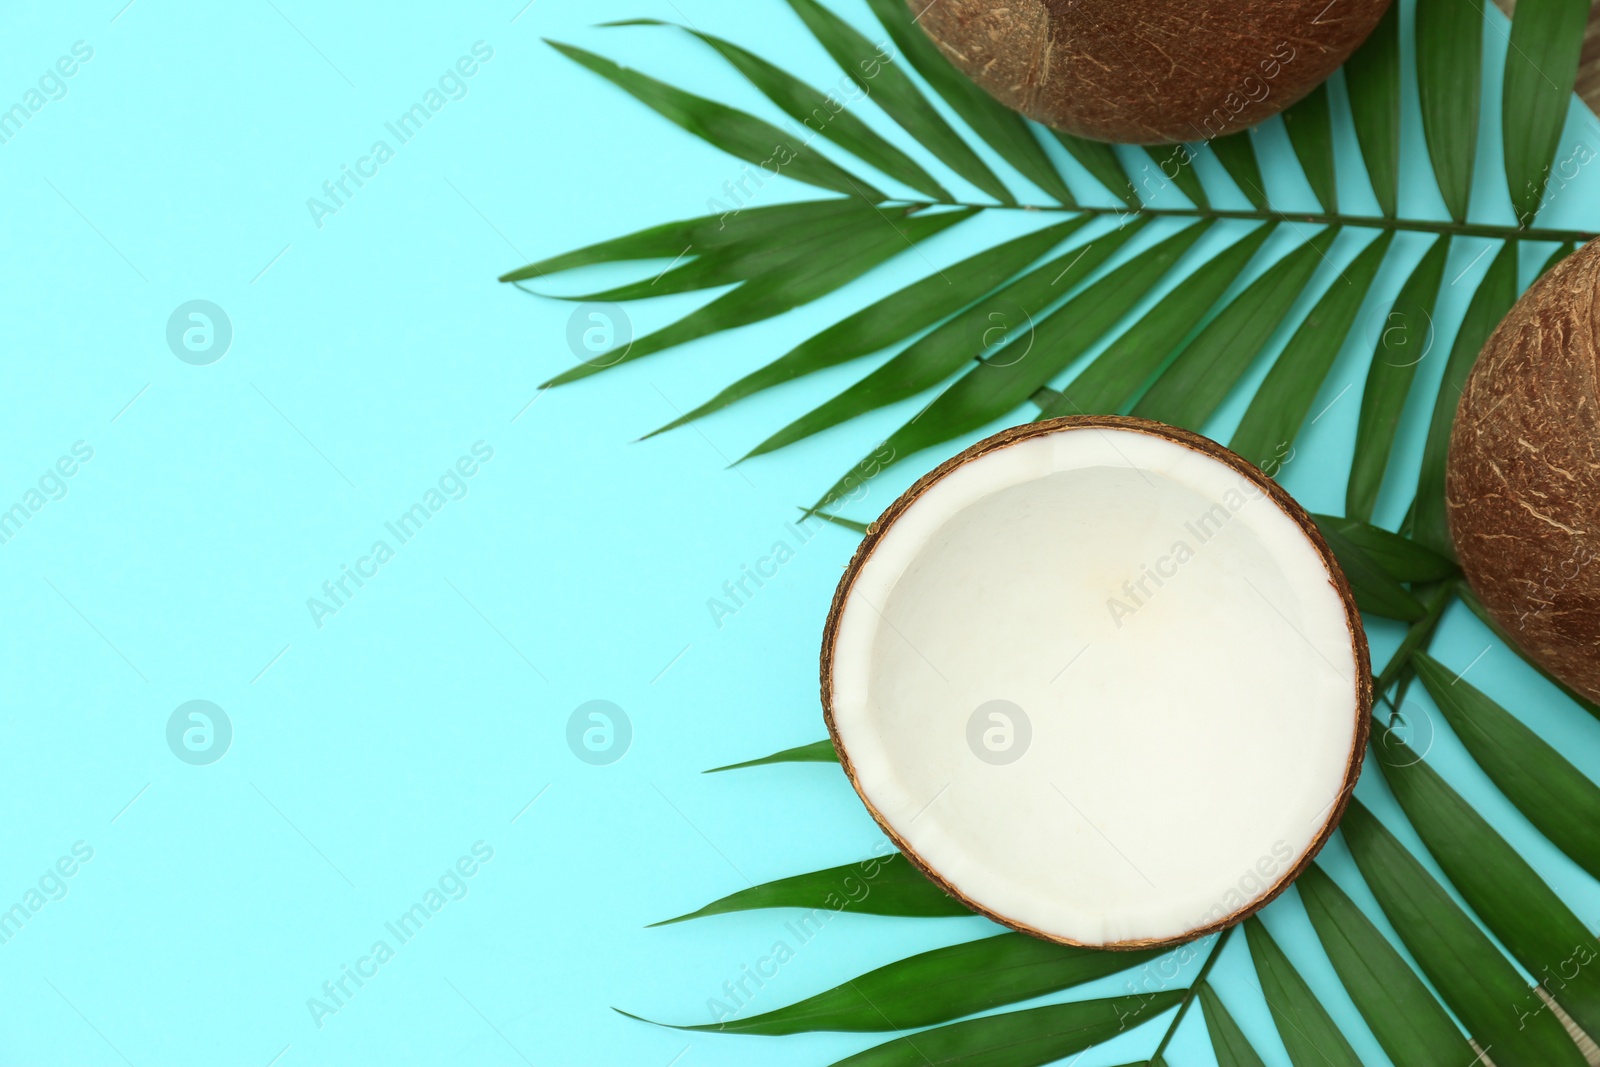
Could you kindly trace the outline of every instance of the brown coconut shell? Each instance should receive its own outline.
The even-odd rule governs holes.
[[[977,913],[1009,928],[1042,939],[1076,947],[1127,951],[1177,946],[1241,922],[1275,900],[1311,863],[1337,827],[1353,795],[1369,737],[1373,694],[1369,652],[1361,618],[1353,593],[1335,557],[1310,515],[1264,471],[1224,446],[1199,434],[1151,420],[1129,416],[1085,415],[1042,420],[1007,429],[969,447],[923,476],[871,523],[837,587],[824,627],[820,663],[821,698],[827,730],[845,774],[869,813],[908,861],[943,891]],[[1320,557],[1344,608],[1355,658],[1355,732],[1340,790],[1305,854],[1256,900],[1216,921],[1172,938],[1086,944],[1040,930],[981,905],[927,862],[889,823],[865,793],[834,721],[834,660],[840,620],[858,577],[887,532],[929,488],[959,468],[987,454],[1031,438],[1071,430],[1095,428],[1129,430],[1164,438],[1224,463],[1257,486],[1302,529]]]
[[[1391,0],[1048,0],[907,0],[923,29],[957,67],[1003,104],[1055,129],[1102,141],[1147,144],[1203,141],[1252,126],[1292,105],[1328,78],[1370,34]]]
[[[1446,486],[1450,534],[1466,577],[1491,616],[1534,661],[1589,699],[1600,700],[1600,367],[1596,331],[1600,321],[1600,242],[1592,242],[1553,268],[1525,293],[1486,343],[1467,382],[1457,412],[1448,454]]]

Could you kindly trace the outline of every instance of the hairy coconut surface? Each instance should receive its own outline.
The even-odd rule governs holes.
[[[1207,438],[1140,419],[1096,416],[1049,420],[1009,430],[974,446],[921,479],[873,524],[838,588],[823,637],[822,694],[828,726],[846,772],[874,817],[908,857],[944,889],[998,922],[1041,937],[1077,945],[1130,948],[1179,942],[1238,921],[1275,897],[1331,835],[1356,781],[1368,727],[1372,680],[1359,615],[1330,551],[1303,510],[1263,472]]]
[[[1003,104],[1052,127],[1102,141],[1147,144],[1204,140],[1252,126],[1292,105],[1331,75],[1368,35],[1389,5],[1387,0],[1051,0],[907,0],[923,29],[958,67]]]
[[[1467,578],[1490,613],[1529,655],[1564,682],[1593,699],[1600,700],[1600,419],[1600,358],[1597,354],[1597,302],[1600,298],[1600,242],[1592,242],[1550,271],[1526,292],[1487,342],[1469,378],[1456,414],[1447,467],[1448,512],[1452,539]]]

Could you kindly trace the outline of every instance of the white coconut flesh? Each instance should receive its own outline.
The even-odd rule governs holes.
[[[1277,889],[1321,842],[1355,765],[1362,718],[1358,634],[1323,557],[1302,527],[1246,474],[1182,443],[1141,430],[1076,427],[1024,439],[972,459],[934,483],[889,524],[843,596],[832,647],[830,721],[858,789],[880,822],[951,891],[1007,924],[1083,946],[1176,941],[1239,915]]]

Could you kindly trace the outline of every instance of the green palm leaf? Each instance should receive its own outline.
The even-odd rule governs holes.
[[[881,216],[876,206],[857,200],[840,200],[846,210],[796,212],[795,225],[786,230],[769,229],[761,238],[719,244],[691,257],[689,245],[679,251],[681,265],[669,267],[652,278],[627,283],[604,290],[576,295],[560,295],[555,298],[573,302],[638,300],[726,286],[792,269],[836,237],[843,240]],[[893,215],[904,218],[905,209],[899,209]]]
[[[1209,983],[1200,985],[1199,994],[1206,1023],[1219,1067],[1267,1067],[1250,1044]]]
[[[1073,158],[1103,186],[1131,208],[1137,210],[1141,205],[1141,199],[1129,174],[1114,150],[1109,144],[1090,140],[1058,130],[1051,130],[1052,133]]]
[[[1066,989],[1153,961],[1164,953],[1152,950],[1112,953],[1072,948],[1009,932],[919,954],[866,973],[798,1003],[751,1017],[710,1024],[676,1027],[685,1030],[777,1035],[814,1031],[867,1031],[906,1030],[929,1026]]]
[[[1087,413],[1113,413],[1143,387],[1236,280],[1276,227],[1270,224],[1259,227],[1222,252],[1167,293],[1159,303],[1106,348],[1064,388],[1043,412],[1041,418]]]
[[[1582,1028],[1600,1033],[1600,972],[1583,966],[1600,954],[1600,946],[1579,919],[1521,856],[1452,788],[1394,732],[1381,724],[1375,728],[1374,745],[1385,777],[1408,818],[1448,878],[1480,919]],[[1568,977],[1564,969],[1588,946],[1593,946]],[[1536,996],[1526,1006],[1538,1009]]]
[[[836,289],[915,244],[971,217],[975,209],[960,209],[935,214],[913,215],[914,206],[883,214],[880,226],[863,226],[844,233],[830,232],[805,237],[788,270],[755,277],[670,325],[631,342],[620,352],[610,352],[548,380],[543,387],[562,385],[712,333],[763,320],[806,303]]]
[[[888,175],[934,200],[949,201],[954,197],[917,162],[876,133],[847,107],[760,57],[724,39],[686,27],[677,27],[711,46],[773,103],[808,130],[823,136]],[[654,19],[632,19],[605,24],[613,27],[636,26],[672,27],[676,24]]]
[[[1012,340],[986,360],[979,363],[930,404],[926,410],[888,438],[884,447],[891,456],[885,467],[922,450],[981,427],[1015,408],[1062,370],[1129,311],[1210,225],[1207,221],[1188,226],[1106,274],[1042,320],[1025,336]],[[843,494],[854,474],[850,473],[836,483],[824,499]]]
[[[973,915],[971,910],[933,885],[900,854],[894,854],[767,882],[727,895],[693,912],[652,924],[659,926],[725,913],[772,908],[798,908],[810,911],[842,912],[913,917],[948,917]]]
[[[1004,107],[957,70],[913,21],[908,6],[901,0],[868,0],[869,5],[897,48],[970,127],[1020,173],[1061,204],[1073,206],[1077,200],[1024,118]]]
[[[1403,584],[1345,533],[1335,520],[1330,521],[1318,516],[1317,524],[1329,546],[1333,551],[1362,611],[1408,622],[1422,619],[1426,614],[1423,605]]]
[[[1357,519],[1371,520],[1412,381],[1434,335],[1433,312],[1450,244],[1449,236],[1435,241],[1410,275],[1382,325],[1363,392],[1354,457],[1347,491],[1346,514]]]
[[[752,449],[748,456],[761,455],[864,413],[914,395],[946,379],[994,344],[1001,343],[1013,332],[1034,323],[1146,223],[1138,219],[1127,227],[1092,239],[1037,268],[972,305],[909,346],[845,392],[782,429]]]
[[[1245,929],[1263,995],[1294,1067],[1361,1067],[1361,1061],[1331,1018],[1257,917],[1245,921]]]
[[[1239,189],[1258,211],[1266,212],[1269,208],[1269,200],[1259,162],[1249,130],[1242,130],[1237,132],[1213,139],[1210,143],[1211,148]]]
[[[1157,177],[1172,182],[1197,208],[1210,208],[1209,198],[1201,181],[1193,166],[1194,157],[1187,145],[1178,144],[1168,147],[1142,149],[1156,170],[1150,177],[1152,184],[1158,187],[1162,183]]]
[[[1590,5],[1586,0],[1520,0],[1514,13],[1504,71],[1502,117],[1506,179],[1516,217],[1522,225],[1530,225],[1539,209],[1571,101]]]
[[[837,1062],[833,1067],[1005,1067],[1039,1067],[1094,1046],[1150,1019],[1178,1003],[1184,993],[1176,991],[1048,1006],[975,1019],[908,1035]]]
[[[790,233],[808,233],[814,227],[827,226],[845,217],[864,218],[870,206],[855,198],[836,198],[750,208],[743,211],[708,215],[665,224],[540,260],[500,276],[499,281],[512,283],[597,264],[679,258],[693,251],[696,256],[739,247],[765,247],[771,242],[786,244]]]
[[[1578,1067],[1586,1062],[1559,1023],[1547,1013],[1519,1021],[1513,1009],[1533,994],[1520,975],[1428,872],[1359,801],[1352,801],[1340,827],[1360,870],[1388,919],[1435,988],[1481,1047],[1492,1049],[1494,1062],[1501,1067]]]
[[[813,0],[787,0],[819,42],[852,81],[911,136],[953,170],[1002,204],[1015,204],[1015,198],[965,141],[943,120],[904,71],[894,61],[849,24]]]
[[[1343,985],[1392,1062],[1410,1067],[1459,1067],[1463,1061],[1470,1062],[1475,1055],[1449,1015],[1396,949],[1320,867],[1313,863],[1296,882],[1298,892],[1318,936]]]
[[[771,167],[775,162],[785,175],[806,183],[875,201],[884,199],[882,192],[803,146],[794,144],[792,135],[749,114],[674,87],[575,46],[547,40],[557,51],[615,84],[678,125],[719,148],[758,166]]]
[[[735,382],[707,402],[653,432],[649,437],[720,409],[754,393],[810,373],[876,352],[921,330],[944,317],[952,307],[962,307],[1014,275],[1065,240],[1090,220],[1082,215],[997,245],[895,292],[818,333],[777,360]]]
[[[1324,83],[1282,114],[1282,119],[1297,157],[1317,200],[1327,212],[1337,212],[1337,187],[1329,96],[1327,87]]]
[[[1203,425],[1242,376],[1277,329],[1325,259],[1326,251],[1338,234],[1336,229],[1328,228],[1264,269],[1261,274],[1217,315],[1162,374],[1133,409],[1135,415],[1177,425],[1194,426]]]
[[[1565,258],[1576,250],[1576,244],[1570,241],[1558,246],[1550,255],[1540,269],[1540,277]]]
[[[1419,596],[1424,602],[1425,616],[1412,623],[1397,649],[1375,681],[1374,692],[1385,695],[1392,685],[1409,677],[1413,664],[1412,658],[1415,653],[1425,648],[1432,637],[1453,594],[1460,590],[1456,582],[1445,582],[1416,588]],[[1404,701],[1396,697],[1390,704],[1401,705]]]
[[[713,773],[759,766],[787,763],[802,763],[809,762],[838,764],[838,756],[831,739],[824,739],[820,741],[779,751],[763,757],[709,769],[702,773]]]
[[[1458,738],[1496,786],[1547,838],[1593,876],[1600,878],[1600,788],[1540,737],[1501,706],[1424,652],[1413,657],[1418,677]]]
[[[1321,386],[1348,335],[1392,239],[1392,233],[1384,233],[1370,243],[1332,283],[1286,345],[1256,393],[1229,445],[1247,458],[1264,465],[1268,456],[1277,456],[1296,438]]]
[[[1368,39],[1345,65],[1345,76],[1353,123],[1375,196],[1384,215],[1394,217],[1398,209],[1401,109],[1400,4],[1391,5]]]
[[[1417,82],[1424,135],[1438,187],[1451,217],[1460,222],[1467,218],[1477,146],[1484,16],[1482,5],[1461,0],[1416,0],[1415,15]]]
[[[1325,534],[1331,531],[1364,553],[1395,581],[1406,583],[1440,581],[1454,576],[1458,569],[1452,560],[1414,541],[1376,526],[1353,519],[1316,515],[1315,520]]]

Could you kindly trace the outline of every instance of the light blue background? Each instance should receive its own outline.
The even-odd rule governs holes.
[[[825,528],[720,629],[705,602],[783,535],[783,525],[923,399],[729,471],[728,460],[864,371],[850,365],[644,444],[628,443],[835,318],[927,272],[1038,223],[1020,212],[967,223],[811,307],[539,397],[537,383],[570,365],[566,306],[495,284],[495,275],[537,257],[705,209],[741,167],[548,50],[541,35],[578,43],[778,121],[779,116],[702,46],[668,30],[591,30],[607,18],[690,20],[829,86],[839,74],[782,3],[624,0],[334,6],[270,0],[227,4],[14,4],[0,39],[0,102],[16,101],[78,40],[94,55],[0,150],[6,339],[0,405],[0,508],[18,500],[78,440],[94,455],[0,551],[5,732],[0,778],[0,908],[21,897],[80,840],[94,855],[0,952],[0,1064],[479,1063],[822,1064],[877,1039],[833,1034],[774,1040],[688,1035],[624,1019],[610,1005],[673,1021],[706,1021],[705,1001],[789,935],[781,911],[643,929],[748,884],[867,856],[881,838],[834,767],[782,767],[703,777],[701,769],[821,738],[815,662],[822,616],[854,536]],[[838,917],[794,956],[749,1007],[769,1010],[905,954],[985,933],[988,923]],[[1312,510],[1339,511],[1364,367],[1384,306],[1372,299],[1283,480]],[[1581,716],[1499,646],[1457,611],[1436,648],[1600,775],[1600,725]],[[494,459],[320,629],[305,603],[480,440]],[[478,841],[494,850],[466,887],[319,1029],[306,1003],[359,956]],[[494,58],[320,228],[306,205],[414,102],[480,40]],[[1594,924],[1600,892],[1501,801],[1441,728],[1432,756]],[[633,720],[632,749],[611,767],[580,763],[564,742],[568,714],[589,699],[615,700]],[[180,763],[164,740],[171,711],[192,698],[217,702],[233,721],[232,749],[210,767]],[[217,302],[233,322],[232,349],[210,367],[181,363],[164,341],[168,315],[191,298]],[[1268,921],[1372,1061],[1383,1058],[1336,984],[1291,894]],[[1420,379],[1436,381],[1455,321],[1487,263],[1482,242],[1460,241],[1451,256],[1440,334]],[[1225,998],[1273,1064],[1285,1063],[1237,941],[1217,972]],[[1585,171],[1540,222],[1596,228],[1596,175]],[[1408,113],[1406,208],[1439,214],[1414,115]],[[867,519],[959,442],[892,469],[854,513]],[[1345,209],[1373,208],[1341,113]],[[1494,163],[1479,167],[1478,217],[1510,218]],[[1085,1067],[1147,1055],[1159,1027],[1087,1054]],[[689,295],[635,309],[638,332],[670,320],[705,297]],[[1211,1063],[1195,1012],[1176,1043],[1172,1063]],[[1390,296],[1426,242],[1409,236],[1377,290]],[[1297,171],[1268,167],[1275,198],[1311,206]],[[1562,146],[1600,146],[1593,119],[1576,107]],[[1410,459],[1431,398],[1408,411]],[[1361,245],[1345,234],[1318,286]],[[1410,497],[1402,484],[1383,498],[1392,525]],[[1225,440],[1242,409],[1232,403],[1209,429]],[[1325,855],[1346,886],[1351,865],[1337,842]],[[1284,159],[1281,125],[1262,132],[1267,155]],[[814,193],[773,182],[763,203]],[[1499,142],[1494,102],[1484,113],[1485,149]],[[909,141],[868,107],[863,116],[905,148]],[[1399,628],[1372,627],[1380,662]],[[1390,813],[1375,773],[1361,794]],[[1491,29],[1487,62],[1497,70],[1505,42]],[[834,7],[870,27],[859,0]]]

